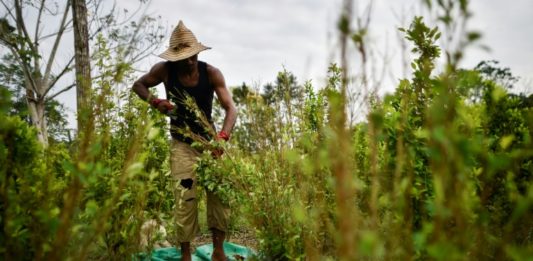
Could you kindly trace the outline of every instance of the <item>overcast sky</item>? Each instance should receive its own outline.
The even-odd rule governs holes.
[[[201,53],[199,58],[221,69],[229,86],[239,85],[243,82],[259,85],[274,81],[277,73],[284,67],[295,74],[300,81],[311,79],[315,85],[322,87],[328,63],[337,60],[337,48],[335,26],[340,8],[341,0],[275,0],[263,1],[241,0],[219,0],[215,1],[203,0],[188,1],[176,0],[153,0],[146,13],[150,15],[160,15],[169,26],[169,34],[178,21],[182,20],[203,44],[214,48]],[[472,67],[482,60],[494,59],[500,61],[501,66],[510,67],[513,73],[525,79],[533,79],[533,0],[471,0],[471,9],[474,15],[469,24],[469,29],[481,31],[483,35],[481,42],[491,48],[490,53],[475,46],[469,49],[461,66]],[[420,0],[375,0],[370,24],[369,43],[376,57],[387,58],[387,83],[383,88],[389,91],[395,87],[394,80],[402,77],[400,48],[398,46],[397,27],[407,26],[413,16],[421,13]],[[369,1],[355,1],[354,13],[361,13]],[[116,4],[132,9],[136,1],[120,0]],[[146,65],[150,65],[160,60],[156,55],[146,61]],[[168,37],[160,50],[163,51],[168,45]],[[376,61],[377,66],[383,65],[383,61]],[[401,21],[402,14],[407,17]]]
[[[338,49],[336,23],[340,9],[341,0],[270,0],[266,1],[248,0],[153,0],[144,13],[153,16],[161,16],[164,24],[168,25],[167,36],[158,53],[163,51],[168,45],[168,39],[173,28],[181,20],[191,29],[201,43],[214,48],[200,53],[199,59],[218,67],[224,75],[228,86],[236,86],[244,82],[253,86],[260,86],[275,80],[277,72],[285,68],[295,74],[300,83],[310,79],[315,87],[323,87],[328,65],[338,60]],[[481,43],[491,48],[490,53],[478,47],[470,48],[461,66],[467,68],[472,68],[481,60],[498,60],[501,66],[509,67],[514,74],[522,78],[522,85],[533,86],[533,0],[470,0],[473,16],[468,25],[469,29],[482,32],[483,36]],[[422,14],[421,0],[375,0],[371,16],[368,44],[372,51],[374,61],[371,65],[386,76],[381,88],[381,93],[393,91],[398,81],[406,73],[402,69],[402,54],[399,46],[397,27],[408,27],[413,16]],[[70,120],[74,123],[75,99],[75,89],[57,97],[70,108]],[[117,7],[135,10],[140,1],[128,0],[116,0]],[[161,60],[155,53],[140,64],[142,70],[147,70]],[[354,13],[362,13],[369,0],[354,1]],[[70,45],[73,38],[66,38],[63,42]],[[73,51],[65,51],[64,57],[68,57]],[[351,59],[356,62],[358,58],[354,55]],[[158,91],[163,95],[161,86]],[[378,68],[387,68],[383,72]]]

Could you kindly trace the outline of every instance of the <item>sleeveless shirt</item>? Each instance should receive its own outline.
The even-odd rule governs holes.
[[[171,101],[176,107],[171,118],[171,127],[170,131],[173,138],[186,143],[191,144],[193,140],[185,135],[187,127],[193,133],[199,135],[208,140],[212,140],[206,128],[214,127],[212,119],[212,106],[214,91],[214,87],[210,84],[207,71],[207,64],[199,60],[197,64],[199,73],[198,83],[192,87],[187,87],[182,85],[178,78],[177,69],[177,64],[174,62],[166,62],[168,74],[168,81],[165,85],[167,99]],[[192,108],[185,107],[185,100],[188,96],[194,99],[198,108],[205,116],[211,126],[203,126],[195,114]]]

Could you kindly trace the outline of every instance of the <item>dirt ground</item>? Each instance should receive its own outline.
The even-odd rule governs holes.
[[[253,249],[255,252],[257,249],[258,243],[253,232],[254,231],[245,230],[241,231],[231,231],[226,237],[226,241],[232,243],[241,245]],[[195,238],[193,242],[191,242],[192,247],[195,248],[199,246],[212,243],[211,235],[209,232],[205,232]]]

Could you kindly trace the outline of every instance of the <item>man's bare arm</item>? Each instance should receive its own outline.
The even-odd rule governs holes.
[[[221,72],[216,68],[212,66],[208,65],[209,78],[214,87],[215,92],[221,105],[225,111],[225,116],[223,124],[222,131],[229,135],[231,132],[235,124],[237,116],[237,111],[233,102],[230,92],[226,86],[224,78]]]
[[[151,94],[148,89],[157,85],[164,81],[165,70],[166,70],[164,62],[160,62],[152,67],[150,71],[146,74],[141,77],[133,83],[132,89],[140,98],[148,102],[152,99]]]

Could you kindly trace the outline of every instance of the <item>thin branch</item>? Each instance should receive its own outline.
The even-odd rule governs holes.
[[[69,85],[56,93],[45,98],[45,102],[47,102],[53,99],[59,95],[71,89],[77,85],[75,83],[71,83],[73,84]]]
[[[154,54],[151,50],[150,52],[143,52],[138,54],[132,58],[129,62],[130,63],[134,64],[145,58]]]
[[[31,90],[35,92],[36,93],[38,93],[36,89],[37,87],[31,73],[31,68],[28,68],[28,64],[24,62],[24,61],[21,56],[20,58],[19,52],[16,46],[10,46],[12,45],[8,46],[8,47],[20,65],[23,71],[26,80],[29,84],[31,88]]]
[[[16,17],[11,11],[12,8],[8,8],[7,4],[3,1],[5,0],[0,0],[0,1],[7,11],[7,12],[11,18],[15,21],[17,20]]]
[[[142,8],[143,7],[142,3],[139,3],[138,8],[133,12],[132,13],[127,19],[123,19],[125,20],[121,23],[117,25],[123,25],[127,23],[129,21],[133,19],[133,17],[135,17],[139,12]],[[150,0],[147,4],[147,6],[149,6],[151,1]],[[147,9],[148,8],[144,9],[146,11]]]
[[[64,27],[64,29],[63,33],[65,33],[69,32],[74,28],[71,26],[72,20],[73,19],[71,19],[67,21]],[[60,33],[59,29],[57,32],[51,33],[46,35],[39,38],[39,40],[44,40],[51,37],[58,35]]]
[[[105,27],[109,26],[108,24],[100,25],[99,24],[99,18],[102,16],[97,15],[93,15],[95,16],[92,16],[90,21],[88,21],[89,31],[90,29],[89,36],[89,40],[91,40]],[[101,1],[95,1],[94,4],[94,8],[93,12],[96,14],[100,13],[99,12]],[[115,1],[110,12],[111,13],[113,13],[115,9],[116,3]],[[93,25],[96,25],[97,29],[93,31],[91,27],[93,27]]]
[[[139,52],[132,56],[133,51],[134,47],[135,40],[132,40],[126,43],[121,43],[114,46],[109,46],[109,50],[115,50],[118,54],[118,55],[129,62],[133,61],[137,61],[153,53],[152,49],[153,45],[149,47],[145,48],[142,49],[138,48]],[[119,53],[119,50],[123,48],[125,51]],[[129,57],[132,59],[127,59]]]
[[[65,28],[65,25],[70,7],[69,3],[71,2],[69,1],[68,0],[65,6],[65,11],[61,22],[59,31],[54,43],[47,65],[46,70],[44,75],[45,89],[46,87],[45,93],[51,87],[48,84],[49,79],[52,66],[52,65],[54,61],[57,50]]]
[[[102,74],[101,74],[94,76],[91,77],[92,80],[97,80],[103,78],[104,74],[103,72]],[[115,70],[111,71],[114,73],[117,71]]]
[[[24,35],[26,39],[24,41],[34,53],[35,54],[39,53],[38,52],[33,42],[31,42],[31,38],[26,28],[26,26],[23,19],[21,1],[19,0],[15,0],[15,1],[16,22],[19,33],[19,34]],[[34,67],[35,69],[39,68],[38,59],[34,59]],[[36,93],[39,94],[39,92]]]
[[[22,16],[22,8],[20,4],[19,0],[15,0],[15,10],[16,16],[15,20],[17,27],[18,30],[20,34],[25,36],[29,41],[30,37],[25,27],[25,25]]]
[[[61,77],[72,69],[72,67],[71,65],[74,60],[74,56],[72,56],[70,60],[64,67],[62,71],[56,76],[54,78],[45,91],[44,95],[42,96],[46,96],[49,91],[54,87],[57,82]]]
[[[116,26],[120,26],[124,25],[130,21],[138,14],[140,10],[142,10],[143,5],[140,3],[135,11],[132,12],[130,16],[125,19],[121,22],[117,24],[116,25]],[[113,6],[113,9],[112,7],[111,12],[115,12],[114,11],[116,7],[116,2]],[[147,4],[149,5],[151,1]]]
[[[140,19],[139,25],[136,28],[134,32],[131,37],[130,41],[128,42],[132,43],[135,42],[135,39],[140,31],[142,24],[144,24],[147,18],[148,17],[144,16]],[[127,57],[133,48],[133,44],[129,44],[127,49],[126,49],[124,53],[124,57]]]
[[[35,37],[34,37],[36,44],[38,41],[39,36],[38,38],[40,28],[41,20],[42,15],[46,0],[41,0],[41,4],[39,10],[36,24],[35,31]]]
[[[57,9],[54,11],[47,6],[44,7],[45,10],[48,11],[49,14],[53,16],[57,16],[55,15],[59,14],[59,6],[57,5],[57,1],[56,4]]]
[[[99,26],[98,29],[93,32],[91,32],[93,33],[89,35],[89,39],[91,40],[94,39],[94,38],[97,34],[101,32],[104,27],[105,26]]]

